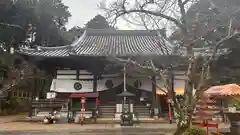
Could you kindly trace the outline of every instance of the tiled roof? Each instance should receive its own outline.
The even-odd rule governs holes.
[[[69,56],[69,53],[70,47],[68,44],[67,46],[53,47],[45,47],[37,46],[36,49],[30,48],[32,49],[21,47],[20,50],[17,52],[19,53],[30,56],[36,56],[51,57],[64,57]]]
[[[136,31],[130,30],[88,30],[82,38],[82,40],[79,40],[74,47],[75,54],[78,55],[84,55],[105,56],[126,56],[147,55],[166,55],[170,53],[171,53],[171,51],[172,45],[166,40],[161,37],[158,31],[146,31],[140,30]]]
[[[168,41],[160,35],[159,31],[155,30],[151,31],[141,30],[119,30],[105,29],[99,30],[91,29],[87,29],[84,33],[79,39],[68,46],[58,47],[39,47],[36,49],[28,49],[20,48],[20,53],[25,55],[51,57],[63,57],[71,55],[84,56],[134,56],[163,55],[167,55],[172,53],[173,45]]]

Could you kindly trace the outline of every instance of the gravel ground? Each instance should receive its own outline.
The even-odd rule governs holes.
[[[33,122],[11,122],[13,121],[18,117],[14,116],[10,116],[8,117],[0,117],[0,135],[171,135],[173,131],[174,132],[176,128],[176,124],[161,123],[157,123],[151,124],[151,123],[136,125],[138,126],[128,127],[122,127],[118,124],[86,124],[82,126],[79,124],[67,124],[69,123],[60,124],[42,125],[44,124]],[[225,125],[220,125],[221,129],[219,130],[229,130],[228,128],[224,128]],[[215,129],[211,129],[209,130],[215,131]]]
[[[158,130],[142,129],[125,129],[123,130],[96,130],[80,131],[82,132],[76,131],[71,131],[53,132],[49,132],[43,131],[39,132],[34,131],[22,132],[4,132],[0,133],[0,135],[165,135],[167,134]]]
[[[163,124],[142,124],[137,126],[129,127],[121,127],[120,125],[116,124],[91,124],[87,125],[87,124],[82,126],[78,124],[58,124],[44,125],[40,123],[17,122],[8,122],[6,123],[0,123],[0,135],[165,135],[170,132],[175,130],[175,125]]]

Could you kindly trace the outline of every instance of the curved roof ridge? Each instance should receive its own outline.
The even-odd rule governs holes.
[[[86,29],[81,36],[71,44],[70,45],[71,47],[75,47],[76,46],[86,37],[86,32],[87,34]]]
[[[89,28],[84,31],[86,31],[86,35],[89,36],[97,36],[102,35],[100,36],[108,35],[106,36],[111,35],[126,36],[150,36],[157,35],[157,31],[159,30],[124,30],[108,29],[89,29]]]
[[[163,42],[168,42],[169,47],[173,47],[172,48],[177,46],[174,46],[172,42],[167,38],[163,36],[160,32],[160,30],[155,30],[157,31],[157,35],[159,39],[163,39],[165,41]]]
[[[116,29],[107,28],[105,29],[97,29],[87,28],[84,30],[89,31],[95,31],[93,32],[100,31],[104,31],[102,32],[111,31],[138,31],[147,32],[156,31],[160,31],[158,30],[130,30]]]

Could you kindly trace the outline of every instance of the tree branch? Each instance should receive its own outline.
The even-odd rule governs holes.
[[[143,16],[140,16],[142,22],[144,27],[145,27],[146,30],[150,30],[149,29],[145,21],[144,20]]]
[[[12,27],[19,28],[23,30],[24,30],[24,28],[18,25],[5,23],[1,22],[0,21],[0,25],[7,26],[8,27]]]
[[[186,19],[185,20],[186,12],[185,12],[185,8],[183,3],[182,0],[178,0],[178,5],[180,9],[181,19],[183,25],[184,24],[186,26]],[[187,31],[185,30],[185,31]],[[185,28],[186,29],[186,28]]]
[[[161,88],[158,84],[153,81],[152,81],[151,77],[148,77],[149,81],[150,79],[151,81],[154,85],[156,85],[157,88],[165,94],[167,94],[167,92]],[[145,74],[139,71],[133,71],[138,73],[141,74]],[[131,76],[130,74],[131,77],[135,77],[133,76]],[[129,76],[129,75],[128,75],[128,76]]]
[[[115,20],[121,16],[126,14],[135,13],[141,13],[148,14],[161,17],[174,23],[179,27],[183,29],[184,28],[185,28],[183,24],[176,19],[170,16],[163,14],[159,12],[156,12],[143,9],[134,9],[130,10],[123,10],[117,13],[116,18],[115,16]]]
[[[190,1],[192,0],[186,0],[181,3],[184,5],[185,5]]]

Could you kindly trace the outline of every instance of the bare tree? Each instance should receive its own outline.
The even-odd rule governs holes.
[[[169,95],[172,99],[174,108],[179,116],[177,125],[178,125],[175,135],[181,134],[184,130],[190,126],[192,119],[193,109],[197,100],[196,96],[201,96],[201,95],[208,86],[208,83],[211,77],[210,74],[210,65],[211,61],[215,58],[219,51],[219,47],[227,41],[240,36],[240,32],[234,32],[232,25],[232,21],[234,17],[240,11],[239,7],[234,13],[228,14],[217,7],[211,0],[208,0],[211,5],[211,10],[217,10],[219,15],[225,14],[230,21],[223,21],[216,18],[209,20],[216,20],[212,24],[206,21],[202,22],[204,27],[200,27],[206,29],[197,37],[189,36],[189,34],[193,32],[189,26],[187,19],[186,19],[188,7],[199,1],[196,0],[137,0],[133,1],[129,0],[117,0],[112,3],[102,7],[106,12],[108,17],[112,20],[113,24],[121,17],[128,17],[133,14],[144,17],[144,16],[148,16],[153,17],[153,19],[163,20],[170,23],[170,25],[175,25],[180,34],[179,42],[180,48],[186,51],[184,57],[186,57],[188,62],[188,67],[186,71],[185,90],[184,98],[185,100],[183,108],[181,108],[179,103],[176,99],[176,96],[174,90],[171,86],[169,78],[173,73],[171,69],[173,65],[170,67],[163,69],[157,68],[151,60],[144,66],[132,60],[127,60],[117,59],[120,61],[127,63],[132,64],[139,67],[153,70],[155,74],[159,76],[163,79],[164,83]],[[205,52],[209,55],[197,56],[196,52],[200,49],[195,49],[194,46],[198,40],[205,40],[207,43],[207,35],[212,32],[217,32],[217,28],[223,24],[223,23],[227,24],[229,29],[226,35],[222,36],[219,35],[218,40],[210,43],[211,45],[209,52]],[[147,30],[149,26],[144,19],[140,17],[140,22],[144,22],[143,24]],[[198,61],[200,57],[204,60],[199,71],[199,63]],[[195,93],[199,95],[195,95],[193,91],[195,87],[198,92]],[[194,82],[196,76],[198,76],[198,83]],[[153,22],[159,26],[159,21]],[[207,49],[205,48],[201,50],[200,51]]]

